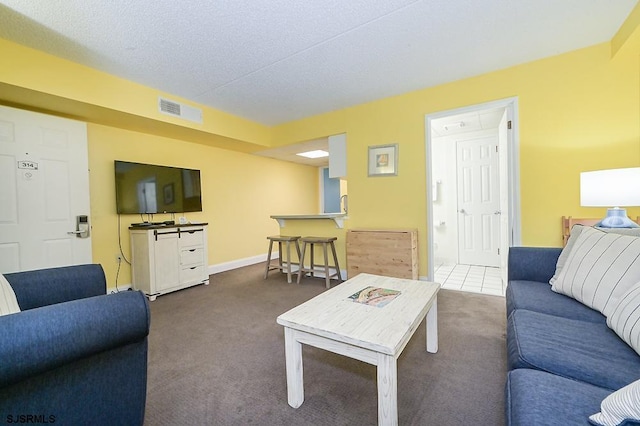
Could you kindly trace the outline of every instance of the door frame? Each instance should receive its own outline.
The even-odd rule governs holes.
[[[511,130],[508,134],[506,142],[499,140],[499,151],[506,154],[500,157],[499,162],[506,156],[507,170],[508,175],[506,179],[501,172],[500,184],[506,183],[508,194],[509,214],[508,221],[509,231],[507,236],[501,235],[502,241],[508,241],[508,247],[521,244],[520,172],[519,161],[519,130],[518,97],[512,97],[503,99],[454,109],[441,111],[425,115],[426,174],[427,226],[427,279],[432,282],[434,278],[434,271],[433,204],[431,163],[432,159],[432,142],[431,129],[433,120],[455,115],[481,111],[486,109],[505,108],[507,120],[511,121]],[[506,267],[502,269],[503,280],[506,284]],[[501,254],[505,260],[509,250],[502,250]]]

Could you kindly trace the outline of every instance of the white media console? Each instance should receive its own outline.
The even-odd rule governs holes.
[[[142,290],[148,297],[150,301],[154,301],[157,296],[199,284],[209,285],[207,243],[207,223],[184,225],[154,225],[142,227],[134,226],[130,227],[132,262],[132,273],[133,289]]]

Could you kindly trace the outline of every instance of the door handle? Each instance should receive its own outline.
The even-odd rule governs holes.
[[[459,213],[463,214],[467,214],[466,210],[465,209],[461,209],[460,208]]]
[[[497,211],[496,212],[495,210],[494,215],[501,215],[501,211],[499,210]]]
[[[69,231],[67,234],[74,235],[78,238],[88,238],[90,233],[90,229],[89,220],[87,215],[77,215],[76,218],[76,231]]]

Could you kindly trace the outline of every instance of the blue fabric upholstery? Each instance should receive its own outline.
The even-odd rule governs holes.
[[[528,368],[549,372],[565,377],[585,382],[611,390],[616,390],[640,378],[640,358],[637,353],[604,324],[600,324],[564,318],[523,310],[515,310],[510,316],[507,322],[507,340],[509,369]]]
[[[0,349],[0,422],[19,423],[19,416],[36,415],[54,424],[131,425],[143,425],[146,397],[148,336],[150,321],[148,302],[141,292],[131,291],[107,295],[104,274],[100,265],[83,265],[83,267],[55,268],[47,270],[51,280],[45,281],[42,270],[9,274],[8,281],[16,287],[19,303],[33,308],[12,315],[0,316],[0,334],[3,338]],[[54,301],[62,297],[55,294],[55,286],[59,284],[65,298],[79,297],[80,299],[51,304],[30,285],[29,278],[32,274],[44,287],[43,293],[52,295]]]
[[[529,247],[511,247],[509,250],[508,263],[508,281],[534,281],[548,283],[555,273],[556,264],[562,250],[558,248]]]
[[[507,425],[590,425],[588,417],[600,411],[600,403],[610,393],[640,378],[640,356],[607,326],[603,315],[566,296],[552,292],[549,282],[554,273],[561,248],[512,247],[509,252],[509,280],[506,293],[507,316],[507,343],[509,371],[506,387],[506,401],[505,412]],[[626,420],[623,425],[638,424]]]
[[[22,311],[34,308],[89,297],[106,294],[106,279],[101,265],[95,264],[86,264],[55,268],[43,269],[18,273],[4,274],[14,291],[19,305]]]
[[[34,376],[8,387],[0,387],[0,421],[6,421],[8,415],[12,415],[37,414],[55,417],[55,422],[48,423],[66,425],[142,425],[144,420],[146,396],[147,366],[147,344],[145,340],[100,353]]]
[[[603,388],[540,371],[527,369],[519,369],[508,372],[505,391],[506,415],[506,425],[584,426],[589,425],[589,416],[600,411],[600,404],[612,391]]]
[[[83,299],[26,311],[17,314],[1,317],[2,336],[12,344],[0,346],[0,386],[12,384],[33,375],[47,371],[88,356],[139,341],[145,338],[148,333],[149,319],[144,294],[132,291]]]
[[[562,317],[598,323],[605,323],[607,318],[599,312],[594,310],[570,297],[556,293],[551,290],[551,285],[545,282],[523,281],[510,281],[506,291],[507,311],[507,317],[516,309],[522,309],[539,312]]]

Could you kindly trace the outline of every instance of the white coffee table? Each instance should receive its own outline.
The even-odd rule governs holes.
[[[386,277],[362,273],[354,277],[279,316],[276,323],[284,326],[288,404],[297,409],[304,401],[302,350],[303,343],[372,364],[377,366],[378,408],[378,421],[380,425],[398,425],[397,402],[397,359],[422,320],[426,315],[426,352],[436,353],[438,348],[437,327],[437,295],[441,285],[436,283]],[[355,302],[348,297],[369,286],[401,291],[399,295],[385,306],[379,307]]]

